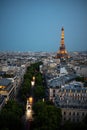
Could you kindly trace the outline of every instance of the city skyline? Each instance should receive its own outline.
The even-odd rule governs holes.
[[[59,48],[61,39],[61,28],[64,27],[65,36],[65,40],[66,49],[69,51],[87,51],[87,35],[86,37],[87,31],[87,14],[86,16],[87,8],[87,1],[85,0],[61,0],[36,0],[38,1],[32,0],[14,0],[16,1],[8,0],[9,1],[4,0],[0,0],[0,51],[40,51],[57,52]]]

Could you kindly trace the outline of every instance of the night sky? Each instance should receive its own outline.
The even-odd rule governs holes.
[[[56,52],[58,49],[60,45],[61,35],[61,30],[62,26],[64,27],[65,35],[65,44],[68,51],[82,51],[87,50],[87,0],[0,0],[0,51],[41,51]]]

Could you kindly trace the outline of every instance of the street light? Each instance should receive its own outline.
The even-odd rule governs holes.
[[[26,119],[31,120],[33,120],[33,115],[32,117],[33,113],[32,109],[29,110],[27,110],[26,113]]]
[[[35,76],[34,75],[32,79],[33,79],[34,82],[35,80]]]
[[[29,97],[28,101],[30,105],[31,104],[32,106],[33,102],[33,97]]]
[[[33,87],[35,84],[35,76],[32,77],[31,86]]]
[[[44,102],[45,101],[43,97],[42,101]]]
[[[33,87],[35,85],[35,81],[31,81],[31,86]]]
[[[29,120],[33,120],[33,112],[32,107],[33,101],[33,97],[29,97],[27,100],[26,109],[26,119]]]

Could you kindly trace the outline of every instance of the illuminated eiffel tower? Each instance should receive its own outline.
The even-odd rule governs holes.
[[[61,33],[61,37],[60,46],[56,56],[56,58],[64,59],[69,58],[69,56],[65,48],[64,39],[64,28],[62,26]]]

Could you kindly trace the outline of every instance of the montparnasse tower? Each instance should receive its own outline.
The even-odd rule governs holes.
[[[64,59],[69,57],[69,56],[66,50],[64,42],[64,28],[62,26],[61,33],[61,37],[60,46],[56,56],[56,58]]]

